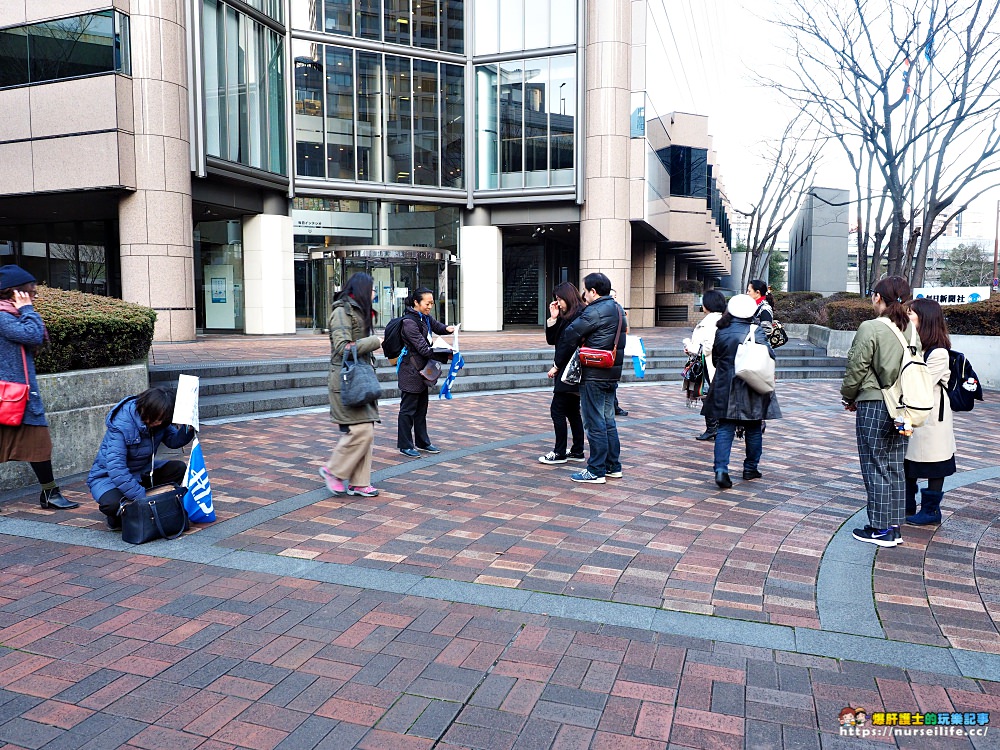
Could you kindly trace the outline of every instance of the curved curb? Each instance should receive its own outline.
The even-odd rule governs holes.
[[[844,522],[827,547],[820,564],[817,579],[816,599],[821,628],[825,631],[878,638],[886,638],[877,613],[873,588],[874,563],[877,547],[860,544],[851,536],[852,528],[867,524],[867,509],[863,508]],[[1000,467],[987,467],[959,473],[945,479],[945,492],[1000,477]]]

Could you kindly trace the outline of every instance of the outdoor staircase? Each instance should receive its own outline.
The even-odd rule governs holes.
[[[200,417],[204,419],[276,412],[328,405],[329,357],[316,358],[167,365],[154,365],[149,367],[150,385],[175,389],[178,375],[184,373],[200,377]],[[451,389],[455,393],[515,390],[552,387],[546,373],[552,362],[552,348],[523,351],[472,352],[463,354],[466,363]],[[782,379],[839,379],[843,376],[845,362],[843,358],[830,357],[807,342],[794,339],[777,351],[777,378]],[[679,381],[686,358],[675,350],[653,348],[648,351],[645,378],[640,381],[635,377],[631,360],[627,359],[622,378],[623,383]],[[385,399],[399,397],[395,368],[379,357],[377,371]],[[431,389],[432,398],[437,396],[438,387]]]

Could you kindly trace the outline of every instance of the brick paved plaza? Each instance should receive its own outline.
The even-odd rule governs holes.
[[[956,420],[959,473],[951,478],[941,528],[904,528],[905,546],[878,550],[850,539],[850,529],[863,522],[864,494],[855,450],[853,417],[842,412],[834,381],[780,383],[784,419],[767,425],[762,478],[721,492],[711,478],[711,445],[695,442],[702,418],[685,407],[678,383],[621,389],[624,477],[602,486],[577,486],[567,479],[572,466],[543,466],[536,457],[552,448],[547,392],[480,395],[430,403],[430,430],[442,454],[409,461],[395,451],[395,404],[383,404],[375,451],[377,499],[331,498],[316,472],[339,436],[324,412],[204,424],[201,436],[220,520],[178,540],[131,547],[105,527],[79,476],[64,487],[83,507],[71,512],[42,511],[33,492],[12,493],[0,507],[0,748],[297,749],[546,749],[999,747],[1000,728],[979,737],[841,737],[837,714],[848,705],[874,714],[987,713],[1000,723],[1000,447],[993,427],[1000,418],[998,393]]]

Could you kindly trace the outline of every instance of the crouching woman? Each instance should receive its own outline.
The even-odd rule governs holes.
[[[147,489],[164,484],[182,484],[186,470],[185,462],[176,460],[155,462],[155,454],[161,444],[171,448],[181,448],[193,440],[196,431],[191,427],[170,424],[174,407],[174,395],[159,388],[151,388],[136,396],[129,396],[117,404],[106,417],[106,432],[88,477],[87,484],[102,513],[106,516],[108,528],[121,529],[120,507],[124,502],[145,499]]]

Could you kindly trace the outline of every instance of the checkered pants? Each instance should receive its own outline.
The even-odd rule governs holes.
[[[870,525],[878,529],[902,525],[905,513],[905,485],[904,460],[908,439],[898,433],[882,399],[875,401],[857,401],[856,432],[861,471],[868,497],[867,509]]]

